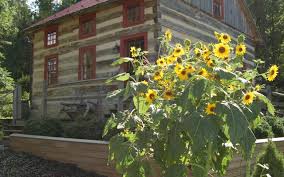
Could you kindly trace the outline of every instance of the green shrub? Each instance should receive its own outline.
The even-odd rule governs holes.
[[[254,130],[254,133],[257,139],[262,139],[266,138],[271,137],[273,136],[272,129],[272,128],[266,120],[263,120],[261,124]]]
[[[284,119],[279,117],[269,116],[268,116],[265,118],[268,123],[272,128],[272,130],[275,138],[276,137],[284,137]]]
[[[27,121],[25,126],[24,129],[24,133],[34,135],[49,136],[58,137],[62,136],[63,132],[63,128],[62,123],[60,120],[54,119],[32,119]]]
[[[105,123],[101,121],[98,121],[94,119],[92,120],[87,121],[83,120],[78,120],[69,124],[70,125],[66,125],[64,129],[64,137],[69,138],[87,139],[96,140],[101,140],[102,138],[102,134]]]
[[[267,175],[265,174],[268,174],[273,177],[277,177],[284,176],[284,159],[283,154],[280,153],[277,149],[274,143],[270,142],[269,142],[263,154],[262,153],[258,159],[257,164],[254,171],[253,177],[263,177]],[[264,168],[262,167],[263,165],[268,166],[268,168]]]

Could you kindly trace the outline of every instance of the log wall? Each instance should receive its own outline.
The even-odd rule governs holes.
[[[194,8],[191,4],[186,1],[180,0],[175,1],[169,0],[160,0],[159,8],[161,16],[160,15],[159,22],[162,27],[162,33],[168,28],[172,30],[174,38],[174,42],[179,42],[183,43],[184,39],[189,39],[193,42],[202,41],[208,43],[216,42],[214,35],[214,31],[221,32],[225,32],[231,35],[234,43],[236,43],[238,35],[242,34],[240,31],[214,18],[207,13],[204,12],[197,8]],[[254,58],[255,48],[255,44],[250,34],[246,34],[244,30],[243,32],[246,36],[247,53],[246,57],[247,59],[245,62],[252,65],[252,59]]]
[[[62,118],[66,118],[67,114],[60,112],[61,108],[60,103],[65,102],[76,103],[82,100],[98,101],[102,104],[101,109],[102,115],[110,113],[107,111],[116,107],[104,99],[108,91],[115,89],[115,85],[108,86],[104,84],[105,80],[119,72],[119,67],[111,67],[110,64],[120,57],[120,51],[114,48],[120,45],[120,39],[126,36],[143,32],[147,32],[149,55],[151,59],[156,55],[155,50],[156,42],[155,35],[157,27],[155,23],[156,12],[156,0],[145,0],[145,22],[142,24],[126,28],[123,27],[123,8],[122,1],[118,1],[112,2],[105,6],[94,7],[85,11],[88,13],[96,12],[96,36],[83,39],[79,39],[79,14],[73,15],[58,21],[58,46],[50,48],[45,48],[44,43],[44,28],[35,32],[33,41],[34,47],[33,68],[32,101],[33,117],[39,117],[42,111],[43,88],[44,74],[44,61],[46,56],[58,54],[58,84],[51,86],[47,89],[47,117]],[[78,81],[79,48],[83,47],[96,44],[96,79],[85,81]]]
[[[10,146],[14,151],[31,153],[32,154],[46,159],[59,161],[65,163],[74,164],[83,169],[89,171],[93,171],[103,175],[110,177],[118,177],[118,176],[113,167],[107,165],[108,161],[108,142],[90,140],[86,140],[65,138],[60,138],[37,136],[18,134],[12,134],[10,137]],[[244,160],[238,155],[236,155],[231,162],[227,172],[227,177],[241,177],[245,176],[245,170],[246,164]],[[255,164],[255,159],[264,148],[268,139],[256,140],[256,148],[252,164]],[[271,140],[276,143],[279,151],[284,153],[284,138],[276,138]],[[154,168],[156,169],[156,165]]]

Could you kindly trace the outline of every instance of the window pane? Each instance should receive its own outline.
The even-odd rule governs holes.
[[[85,51],[83,55],[82,71],[82,75],[84,80],[91,79],[93,78],[93,56],[94,58],[93,54],[92,49],[88,49],[90,50]]]
[[[133,40],[128,40],[126,43],[126,51],[127,57],[132,57],[130,52],[130,48],[132,47],[141,48],[142,51],[145,50],[144,45],[145,47],[144,42],[144,38],[142,38],[144,37]],[[133,71],[133,67],[129,62],[127,65],[127,69],[126,69],[130,74],[134,74]]]
[[[51,58],[53,59],[49,59],[47,63],[47,76],[48,84],[51,85],[49,84],[53,84],[57,83],[57,62],[56,58]]]
[[[81,27],[81,33],[84,35],[91,34],[95,31],[94,26],[94,20],[92,19],[90,20],[89,20],[82,22]]]
[[[52,45],[56,44],[57,32],[56,31],[54,32],[49,32],[47,35],[47,45]]]
[[[130,6],[127,8],[128,22],[132,23],[139,22],[141,20],[140,11],[140,6]]]

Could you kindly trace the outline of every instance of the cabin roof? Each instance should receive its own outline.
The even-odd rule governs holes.
[[[71,5],[71,6],[60,11],[52,15],[37,22],[33,24],[29,27],[26,29],[30,29],[47,23],[51,21],[54,21],[63,17],[67,16],[85,9],[89,8],[107,1],[110,1],[108,0],[81,0],[81,1],[75,4]]]

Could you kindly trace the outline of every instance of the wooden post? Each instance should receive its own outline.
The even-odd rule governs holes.
[[[43,81],[43,85],[42,89],[43,87],[42,96],[42,118],[45,119],[47,114],[47,92],[48,84],[46,80]]]
[[[13,92],[13,124],[16,125],[16,121],[21,119],[22,117],[22,104],[21,100],[22,96],[22,87],[20,85],[16,85],[16,87],[14,91]]]

